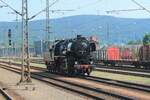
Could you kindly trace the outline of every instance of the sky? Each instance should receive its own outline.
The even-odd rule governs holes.
[[[149,13],[145,11],[138,11],[126,12],[122,12],[107,14],[106,11],[115,10],[135,9],[139,9],[140,7],[138,6],[130,0],[59,0],[56,4],[51,7],[50,6],[50,10],[72,10],[74,11],[54,12],[50,12],[50,18],[57,18],[70,16],[79,15],[105,15],[118,17],[129,18],[150,18],[150,13]],[[29,8],[29,16],[32,16],[38,12],[45,8],[45,1],[47,0],[28,0]],[[14,21],[16,17],[16,15],[15,14],[11,14],[9,13],[13,11],[12,10],[6,7],[2,7],[4,8],[0,8],[0,21]],[[8,3],[13,8],[20,12],[21,12],[21,8],[22,0],[2,0]],[[150,0],[135,0],[139,3],[145,7],[150,10]],[[32,20],[45,19],[45,12],[42,13]],[[55,1],[56,0],[50,0],[50,4]],[[5,5],[1,2],[0,1],[0,6],[3,5]]]

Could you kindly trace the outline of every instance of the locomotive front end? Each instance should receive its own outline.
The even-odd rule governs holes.
[[[90,73],[91,73],[94,66],[92,58],[90,54],[92,51],[95,51],[95,47],[93,45],[93,43],[92,43],[84,37],[83,37],[79,35],[78,35],[76,41],[73,43],[72,47],[72,51],[74,51],[75,55],[74,53],[75,58],[76,58],[74,63],[75,73],[81,74],[85,75],[84,74],[90,75]]]

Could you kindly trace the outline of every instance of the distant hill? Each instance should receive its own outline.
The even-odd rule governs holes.
[[[87,36],[95,35],[99,37],[101,43],[125,43],[131,40],[137,40],[141,39],[146,32],[150,32],[150,19],[138,19],[124,18],[120,18],[109,16],[88,15],[77,15],[79,16],[74,16],[61,18],[55,19],[50,20],[51,26],[52,37],[54,38],[54,37],[58,39],[61,38],[68,38],[73,37],[78,34],[81,34]],[[36,20],[30,22],[30,36],[29,34],[30,40],[31,45],[33,42],[34,41],[38,40],[45,39],[45,33],[44,28],[45,24],[45,20]],[[16,26],[15,28],[16,23],[14,22],[0,22],[0,42],[2,43],[5,41],[7,41],[7,31],[9,28],[13,30],[13,40],[17,42],[18,43],[20,43],[21,39],[21,30],[18,30],[20,31],[16,33],[15,30]],[[19,28],[21,27],[21,23],[19,23]]]

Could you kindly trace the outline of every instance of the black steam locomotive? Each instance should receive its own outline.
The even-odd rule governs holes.
[[[94,42],[92,42],[86,38],[81,36],[82,35],[78,35],[76,38],[72,39],[61,40],[55,41],[54,45],[52,47],[49,51],[49,57],[46,58],[45,61],[47,68],[50,72],[54,72],[61,73],[69,75],[86,75],[84,74],[90,75],[91,71],[92,71],[92,67],[94,66],[91,55],[90,54],[91,52],[96,51],[96,46]],[[48,54],[47,55],[48,57]]]

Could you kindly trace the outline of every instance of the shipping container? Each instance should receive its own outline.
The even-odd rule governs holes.
[[[120,49],[116,46],[111,46],[113,47],[108,47],[106,53],[107,51],[107,60],[120,60]]]

